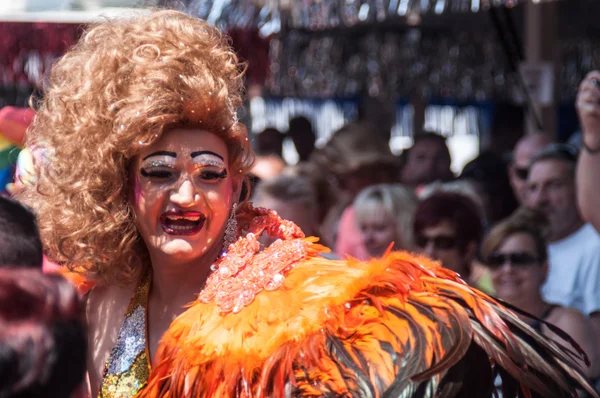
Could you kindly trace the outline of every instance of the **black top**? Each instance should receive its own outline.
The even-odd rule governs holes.
[[[543,321],[547,321],[546,320],[554,309],[560,306],[556,305],[551,305],[540,315],[538,319],[533,320],[530,324],[531,327],[537,331],[537,332],[542,333],[541,329],[542,327],[542,322],[539,320]]]

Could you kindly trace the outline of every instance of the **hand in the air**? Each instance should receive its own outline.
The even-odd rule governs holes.
[[[583,134],[583,142],[586,148],[591,151],[600,151],[600,71],[591,71],[580,84],[577,97],[576,106],[580,121]]]

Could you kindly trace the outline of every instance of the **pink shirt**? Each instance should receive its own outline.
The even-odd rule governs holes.
[[[355,216],[354,207],[351,205],[346,208],[342,214],[339,222],[338,231],[335,247],[335,251],[341,258],[348,256],[361,260],[365,260],[369,259],[369,255],[363,242],[361,233],[355,222]]]

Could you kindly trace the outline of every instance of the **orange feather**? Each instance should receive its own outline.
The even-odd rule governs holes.
[[[576,389],[585,389],[597,397],[577,366],[574,355],[540,336],[500,303],[467,285],[454,273],[423,257],[396,251],[380,259],[364,262],[351,259],[335,261],[313,256],[292,269],[279,289],[259,293],[251,304],[238,313],[222,313],[215,303],[195,303],[173,322],[161,341],[148,385],[140,394],[139,398],[172,397],[180,398],[205,396],[232,397],[332,396],[369,397],[395,396],[410,397],[443,396],[492,396],[494,376],[499,374],[503,379],[504,397],[515,396],[561,397],[576,396]]]

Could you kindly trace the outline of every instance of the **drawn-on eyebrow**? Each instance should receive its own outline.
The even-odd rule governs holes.
[[[151,157],[156,156],[169,156],[175,158],[177,157],[177,154],[175,152],[163,151],[159,151],[154,153],[153,153],[143,158],[143,160],[145,160]]]
[[[193,152],[191,153],[191,157],[194,158],[198,156],[207,154],[215,156],[219,158],[224,161],[224,158],[221,156],[211,151],[196,151],[198,152]]]

